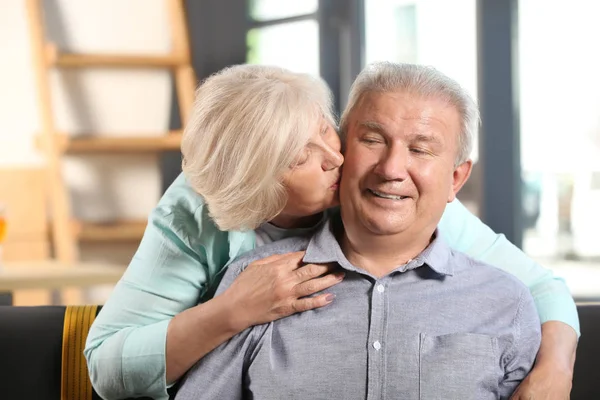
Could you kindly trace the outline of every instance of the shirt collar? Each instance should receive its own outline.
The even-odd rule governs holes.
[[[343,253],[334,233],[334,227],[341,223],[341,218],[339,213],[333,213],[327,220],[315,233],[312,237],[306,250],[303,260],[306,263],[328,263],[337,262],[343,269],[359,272],[364,274],[366,272],[354,266],[349,262]],[[451,250],[436,228],[434,238],[425,250],[407,264],[400,266],[392,272],[398,271],[402,272],[419,267],[425,264],[438,274],[452,276],[454,272],[454,266],[449,262]]]
[[[454,266],[450,261],[451,250],[447,243],[440,234],[438,229],[435,230],[433,239],[425,250],[419,254],[416,258],[421,265],[425,264],[438,274],[452,276],[454,273]]]

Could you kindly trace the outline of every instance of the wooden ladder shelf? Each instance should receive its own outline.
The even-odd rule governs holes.
[[[162,55],[84,54],[63,53],[52,43],[46,41],[42,0],[26,0],[32,46],[36,87],[38,92],[38,105],[42,132],[37,141],[45,153],[47,161],[49,201],[52,216],[51,233],[55,258],[62,263],[72,264],[78,261],[78,242],[83,241],[106,242],[140,240],[146,225],[146,221],[116,221],[105,224],[91,223],[75,220],[72,215],[68,189],[62,175],[61,157],[67,154],[113,154],[158,152],[180,149],[181,131],[171,131],[160,137],[112,137],[108,135],[91,134],[72,137],[66,133],[57,131],[52,107],[49,71],[54,68],[85,68],[90,67],[113,68],[166,69],[173,71],[182,124],[187,120],[193,103],[196,78],[191,65],[186,19],[183,0],[168,0],[172,42],[171,54]]]

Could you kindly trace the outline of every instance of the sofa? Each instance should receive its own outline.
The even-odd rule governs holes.
[[[0,306],[0,375],[2,379],[1,399],[12,400],[97,400],[101,399],[91,386],[82,352],[90,326],[101,306],[49,306],[27,307]],[[578,348],[571,400],[591,400],[600,399],[600,332],[600,303],[578,304],[582,335]]]

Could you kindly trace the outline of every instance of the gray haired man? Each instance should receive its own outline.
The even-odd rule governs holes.
[[[230,266],[217,292],[222,293],[250,262],[274,254],[305,250],[305,263],[337,263],[347,276],[341,283],[328,290],[337,297],[331,305],[245,330],[210,353],[189,372],[177,395],[177,399],[478,399],[508,398],[532,367],[541,339],[540,322],[528,289],[512,276],[449,248],[436,228],[447,203],[452,201],[471,173],[472,163],[468,158],[479,117],[477,107],[460,86],[432,68],[384,63],[370,66],[359,75],[352,88],[348,107],[341,119],[341,128],[345,146],[345,162],[340,191],[341,212],[332,214],[310,237],[298,237],[272,243],[242,257]]]

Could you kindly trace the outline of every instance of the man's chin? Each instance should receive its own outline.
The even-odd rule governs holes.
[[[405,221],[396,221],[382,220],[373,218],[375,219],[368,219],[364,226],[373,234],[379,236],[392,236],[400,234],[406,232],[410,228],[410,224]]]
[[[392,237],[403,233],[407,231],[407,229],[401,229],[396,227],[392,228],[384,227],[374,227],[376,228],[371,228],[370,231],[373,235],[378,236],[383,236]]]

